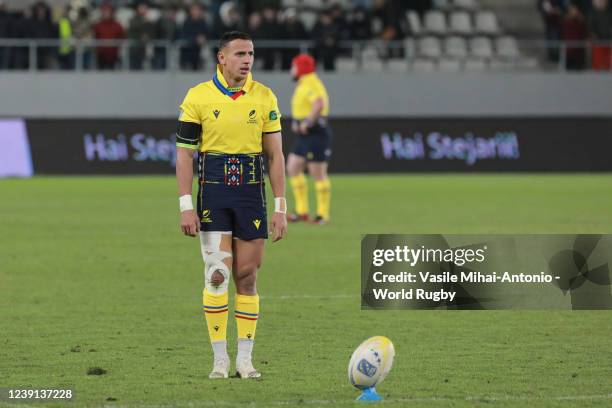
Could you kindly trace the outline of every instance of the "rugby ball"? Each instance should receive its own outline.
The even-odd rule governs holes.
[[[368,339],[361,343],[353,353],[350,360],[348,368],[348,375],[350,383],[357,388],[362,390],[373,387],[382,382],[389,372],[392,366],[395,353],[393,343],[387,338],[383,336],[376,336]]]

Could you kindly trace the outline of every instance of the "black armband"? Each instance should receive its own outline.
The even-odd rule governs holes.
[[[179,121],[178,123],[176,135],[176,145],[180,147],[184,147],[194,149],[196,149],[200,143],[202,131],[202,125],[191,122],[187,122]]]

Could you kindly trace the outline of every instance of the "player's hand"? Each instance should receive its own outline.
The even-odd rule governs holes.
[[[282,239],[285,235],[287,231],[287,223],[286,214],[278,212],[273,212],[270,228],[271,232],[273,236],[272,242],[276,242]]]
[[[291,126],[292,132],[298,134],[300,130],[299,129],[299,122],[297,120],[293,120]]]
[[[299,133],[305,135],[308,133],[309,127],[307,121],[301,121],[299,125]]]
[[[197,236],[200,230],[200,223],[197,215],[195,210],[189,210],[181,212],[181,219],[180,223],[182,232],[186,235],[193,237]]]

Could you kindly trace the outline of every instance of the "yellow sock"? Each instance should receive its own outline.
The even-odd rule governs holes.
[[[317,215],[321,216],[325,220],[329,220],[330,216],[331,185],[329,178],[319,181],[315,181],[315,185],[317,204]]]
[[[257,295],[252,296],[236,294],[235,305],[235,314],[237,325],[238,339],[247,339],[254,340],[259,312],[259,296]]]
[[[298,175],[290,178],[290,185],[291,185],[295,202],[295,212],[300,215],[308,214],[309,210],[308,193],[308,187],[306,178],[303,172]]]
[[[228,312],[228,300],[229,296],[227,291],[223,294],[219,295],[211,293],[204,289],[203,298],[204,311],[211,343],[219,341],[225,341],[226,339]]]

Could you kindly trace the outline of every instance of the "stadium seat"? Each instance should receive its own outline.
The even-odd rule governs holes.
[[[361,53],[361,57],[362,61],[364,61],[372,59],[377,59],[379,58],[379,54],[378,49],[375,45],[369,44],[362,49]]]
[[[161,11],[159,8],[149,8],[147,15],[150,21],[155,22],[157,22],[161,17],[162,12]]]
[[[486,37],[475,37],[470,40],[470,45],[471,55],[475,57],[487,59],[492,58],[493,54],[493,50],[492,43],[490,39]]]
[[[301,11],[298,16],[308,31],[312,30],[317,20],[317,13],[316,13],[312,11]]]
[[[363,71],[370,72],[379,72],[383,71],[383,64],[381,60],[377,58],[373,58],[375,59],[367,59],[362,62],[362,66],[361,67]]]
[[[300,2],[299,0],[282,0],[282,7],[285,9],[290,7],[294,8],[298,6],[299,6]]]
[[[436,10],[430,10],[425,14],[424,23],[424,29],[428,34],[441,35],[446,34],[447,30],[446,19],[444,13]]]
[[[407,11],[406,14],[406,21],[407,21],[410,28],[410,30],[413,36],[417,36],[421,35],[422,31],[422,28],[420,18],[418,14],[414,11]]]
[[[343,58],[338,58],[336,61],[336,71],[341,72],[355,72],[357,69],[357,62],[355,59],[351,58],[347,58],[341,57]]]
[[[124,29],[128,28],[131,20],[135,14],[135,11],[131,8],[125,7],[121,7],[116,11],[115,16],[116,20],[122,25]]]
[[[406,60],[402,59],[391,59],[387,61],[387,67],[389,71],[394,72],[407,72],[409,67],[408,63]]]
[[[312,9],[317,10],[323,9],[325,5],[323,0],[301,0],[300,2],[300,6],[304,8]]]
[[[422,59],[416,59],[412,64],[412,68],[414,71],[421,72],[432,72],[436,70],[436,66],[434,62],[430,60]]]
[[[447,10],[450,8],[451,4],[450,0],[433,0],[433,7],[440,10]]]
[[[477,9],[478,7],[476,0],[453,0],[453,8],[461,9],[466,10],[472,11]]]
[[[469,58],[470,59],[465,60],[464,66],[464,70],[473,72],[476,71],[483,71],[487,69],[487,65],[486,60]]]
[[[176,16],[176,18],[175,19],[178,26],[182,26],[187,18],[187,13],[185,9],[181,8],[177,11]]]
[[[513,62],[503,59],[499,59],[495,58],[490,61],[489,66],[491,70],[500,71],[507,71],[515,69],[517,65]]]
[[[417,53],[415,41],[413,38],[407,38],[403,40],[404,46],[404,51],[406,56],[410,58],[411,58],[415,57]]]
[[[438,65],[438,70],[444,72],[457,72],[461,71],[461,64],[459,60],[447,58],[443,58],[439,60]]]
[[[481,34],[493,36],[499,34],[500,30],[497,18],[494,12],[490,11],[482,11],[475,14],[475,20],[476,32]]]
[[[464,11],[453,12],[450,16],[449,27],[449,31],[455,34],[467,36],[471,35],[473,32],[472,24],[470,14]]]
[[[496,40],[496,44],[497,54],[498,57],[512,60],[518,58],[520,55],[520,53],[516,39],[514,37],[507,36],[501,37]]]
[[[440,41],[437,37],[427,36],[429,37],[424,37],[418,40],[418,52],[420,56],[425,57],[431,58],[435,59],[441,57],[442,53]]]
[[[467,43],[465,39],[461,37],[456,36],[447,37],[444,41],[444,51],[447,56],[461,59],[465,58],[468,54]]]
[[[517,66],[522,69],[527,70],[534,70],[539,68],[539,66],[538,59],[534,57],[519,57],[517,61]]]

